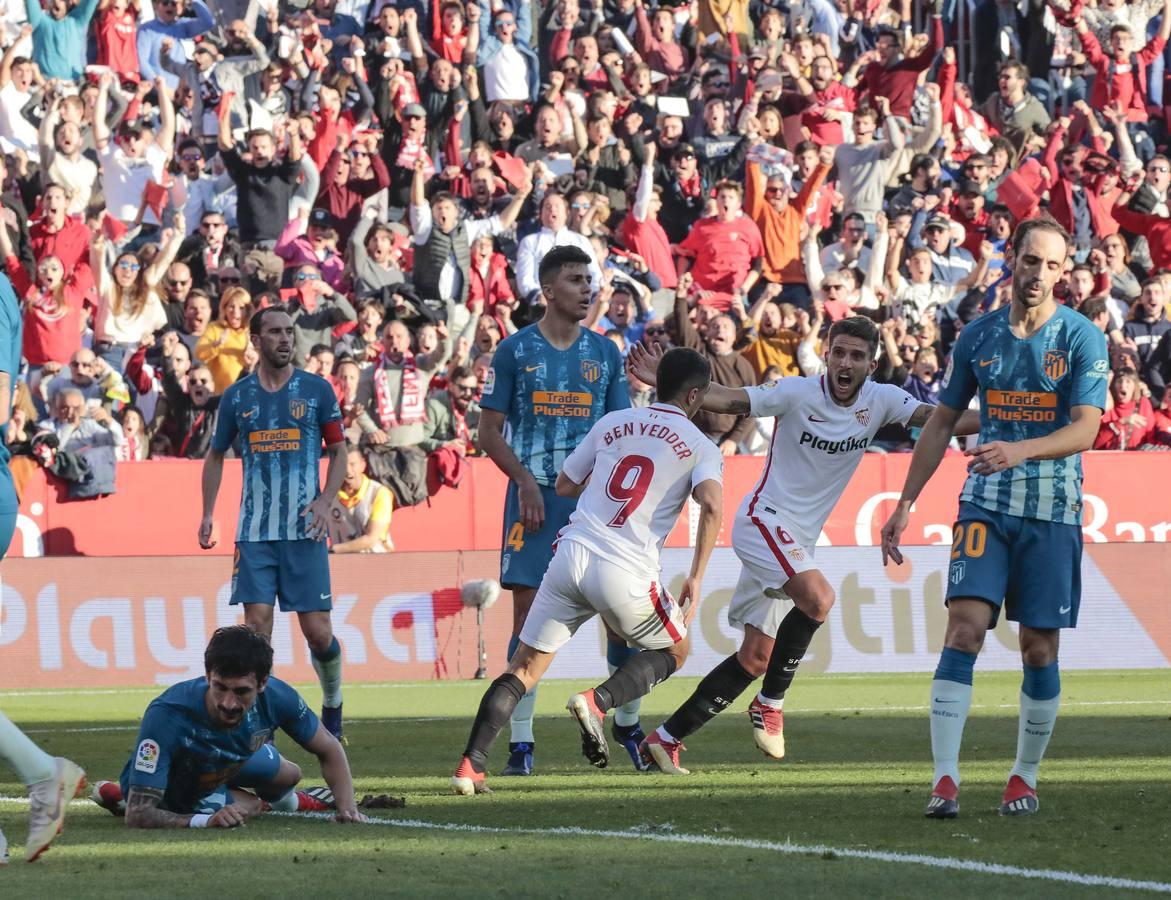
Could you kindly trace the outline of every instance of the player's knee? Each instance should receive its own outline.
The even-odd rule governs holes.
[[[966,653],[976,654],[981,651],[986,631],[965,623],[953,623],[948,630],[945,642],[946,647]]]
[[[766,672],[771,652],[771,641],[769,646],[765,646],[763,642],[753,641],[745,641],[737,651],[737,657],[742,667],[747,673],[756,677],[762,676]]]
[[[1041,668],[1049,665],[1057,659],[1057,632],[1039,632],[1022,628],[1020,635],[1021,656],[1023,665],[1033,668]]]
[[[281,786],[290,788],[299,783],[302,777],[302,771],[298,765],[290,760],[282,757],[280,768],[274,781]]]
[[[795,603],[805,615],[817,622],[825,622],[835,602],[835,596],[833,590],[827,584],[817,589],[813,590]]]
[[[672,646],[668,651],[675,661],[674,671],[678,671],[684,664],[689,654],[690,648],[690,641],[689,637],[685,637],[680,642]]]

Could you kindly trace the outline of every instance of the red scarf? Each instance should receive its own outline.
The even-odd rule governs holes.
[[[425,421],[425,395],[419,381],[414,354],[406,352],[401,363],[401,401],[396,403],[390,385],[389,370],[395,366],[384,353],[374,376],[374,383],[378,415],[380,423],[385,430],[400,425],[411,425]]]

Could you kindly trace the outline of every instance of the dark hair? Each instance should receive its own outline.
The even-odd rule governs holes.
[[[220,627],[215,631],[206,648],[204,656],[205,671],[209,675],[214,673],[225,677],[236,678],[254,674],[259,682],[263,682],[271,673],[273,662],[273,651],[268,638],[244,625]]]
[[[657,396],[659,400],[666,401],[680,400],[694,387],[704,388],[711,380],[711,365],[707,358],[696,351],[686,347],[676,347],[667,351],[660,360],[657,370]]]
[[[1069,233],[1057,220],[1046,214],[1042,214],[1019,223],[1012,237],[1012,246],[1016,252],[1020,251],[1030,234],[1035,231],[1049,231],[1058,235],[1063,239],[1067,255],[1072,245],[1072,239]]]
[[[207,156],[203,152],[202,145],[196,140],[192,138],[186,138],[179,143],[177,150],[177,154],[181,154],[185,151],[191,149],[199,150],[202,155]]]
[[[1082,302],[1078,310],[1082,315],[1091,320],[1097,318],[1103,314],[1108,312],[1108,308],[1105,297],[1099,296],[1091,296]]]
[[[1029,69],[1024,63],[1018,60],[1009,60],[1000,65],[997,73],[999,77],[1007,72],[1016,71],[1021,79],[1028,81],[1030,77]]]
[[[819,147],[815,142],[807,140],[803,140],[796,145],[793,150],[793,156],[800,156],[807,152],[811,151],[815,153],[819,152]]]
[[[328,353],[332,354],[334,352],[332,346],[325,344],[313,344],[309,352],[309,357],[313,358],[317,357],[323,353]]]
[[[571,245],[562,245],[552,248],[541,260],[538,271],[539,284],[548,284],[557,278],[564,266],[569,265],[583,265],[587,266],[593,261],[591,256],[578,247]]]
[[[257,335],[261,334],[263,327],[263,320],[266,314],[274,312],[278,312],[287,314],[287,310],[283,304],[275,304],[271,306],[261,308],[251,316],[249,323],[249,331],[250,335]]]
[[[447,382],[450,386],[460,379],[469,378],[475,378],[475,374],[471,366],[457,365],[450,370],[447,376]]]
[[[936,161],[934,157],[929,154],[923,153],[919,153],[914,156],[910,164],[910,172],[912,176],[920,172],[928,171]]]
[[[432,196],[430,200],[430,205],[433,207],[439,203],[445,201],[450,202],[458,206],[458,202],[453,194],[448,191],[439,191]]]
[[[880,339],[880,333],[878,328],[872,320],[864,316],[856,315],[836,321],[831,325],[828,335],[828,346],[831,347],[835,338],[842,335],[858,338],[866,342],[869,346],[870,355],[872,359],[877,355]]]

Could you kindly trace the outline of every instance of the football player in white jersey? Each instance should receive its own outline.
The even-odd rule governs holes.
[[[451,782],[457,795],[487,792],[485,773],[488,750],[520,699],[543,676],[557,651],[596,613],[610,629],[644,651],[628,658],[605,683],[570,698],[567,707],[581,729],[583,754],[598,768],[607,766],[609,753],[603,726],[607,711],[646,694],[683,664],[689,648],[687,629],[697,610],[702,579],[722,522],[722,454],[690,420],[702,405],[710,385],[710,362],[691,349],[677,348],[655,358],[659,400],[649,407],[614,411],[601,418],[564,462],[555,487],[559,496],[581,497],[568,524],[558,535],[555,552],[528,613],[507,672],[494,681],[482,699],[464,754]],[[692,567],[676,603],[660,583],[660,549],[690,495],[701,507]]]
[[[756,387],[731,388],[712,383],[702,407],[713,412],[775,417],[776,422],[763,473],[738,510],[732,532],[732,545],[743,567],[728,612],[729,623],[745,631],[740,648],[703,679],[692,696],[640,746],[644,759],[668,774],[688,774],[678,763],[682,740],[728,706],[762,674],[764,685],[748,709],[756,744],[768,757],[784,757],[783,698],[814,636],[835,602],[835,591],[813,561],[820,531],[878,430],[891,423],[920,428],[930,417],[934,406],[922,403],[899,387],[868,380],[876,365],[880,331],[870,319],[858,316],[833,323],[828,336],[825,374],[817,377],[792,376]],[[653,382],[657,355],[636,344],[627,365],[637,378]],[[979,429],[978,414],[964,412],[955,433],[974,433]]]

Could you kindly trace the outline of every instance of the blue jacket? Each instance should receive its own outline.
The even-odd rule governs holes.
[[[525,0],[520,0],[514,13],[517,27],[513,40],[516,49],[526,60],[530,101],[535,102],[540,93],[540,65],[538,55],[522,36],[532,35],[532,15],[531,4]],[[479,0],[481,14],[479,22],[480,32],[480,42],[477,54],[477,66],[483,67],[499,53],[503,46],[502,42],[495,36],[492,24],[492,13],[490,0]]]
[[[196,14],[196,18],[181,18],[167,25],[156,19],[140,26],[137,35],[137,46],[141,75],[144,80],[150,80],[162,76],[167,87],[173,91],[179,84],[178,77],[162,69],[159,59],[162,41],[168,37],[176,42],[169,56],[177,68],[188,60],[180,43],[181,39],[192,39],[209,31],[215,24],[214,17],[202,0],[194,0],[192,6]]]
[[[90,21],[96,10],[98,0],[83,0],[62,19],[58,20],[44,12],[38,0],[25,0],[27,18],[33,29],[32,39],[33,45],[32,59],[46,78],[73,81],[83,78],[86,61],[86,35]]]

